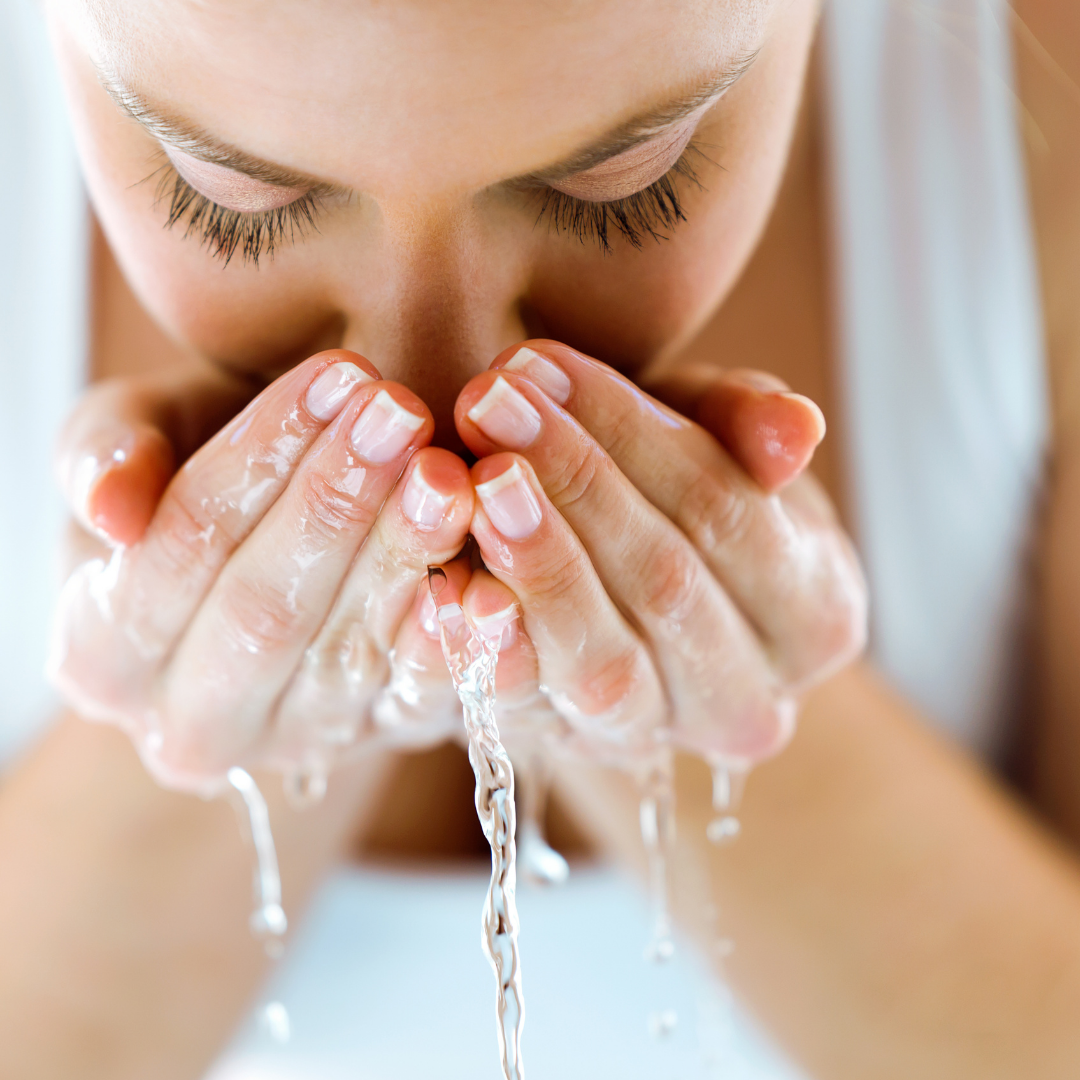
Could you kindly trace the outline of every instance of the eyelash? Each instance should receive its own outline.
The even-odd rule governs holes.
[[[158,202],[168,202],[167,230],[184,223],[184,238],[197,235],[215,258],[220,258],[226,266],[239,250],[243,263],[250,262],[257,267],[262,254],[272,259],[275,249],[282,243],[295,243],[312,231],[318,231],[316,218],[319,207],[319,195],[310,192],[288,204],[269,211],[241,212],[222,207],[194,189],[170,163],[162,165],[157,194]]]
[[[270,211],[242,212],[225,208],[195,190],[168,161],[161,167],[156,200],[168,203],[167,230],[183,223],[185,240],[196,234],[212,256],[228,264],[239,250],[243,262],[257,266],[262,255],[272,259],[276,248],[283,243],[296,243],[318,228],[316,218],[321,205],[317,194],[309,192],[293,202]],[[542,203],[534,225],[546,221],[551,231],[575,236],[581,244],[594,240],[604,254],[611,254],[613,233],[621,234],[634,248],[641,249],[646,237],[658,241],[665,238],[686,216],[674,178],[682,176],[700,189],[702,185],[690,158],[705,155],[691,142],[674,166],[652,185],[628,197],[606,202],[586,201],[546,187],[538,193]]]
[[[540,196],[543,200],[536,222],[537,226],[546,219],[551,230],[571,234],[583,244],[590,240],[595,241],[605,255],[612,253],[612,233],[619,233],[636,249],[642,248],[646,236],[655,241],[663,240],[686,216],[675,182],[676,176],[684,177],[700,190],[702,185],[692,161],[695,156],[705,156],[695,144],[691,142],[676,163],[665,175],[643,190],[625,198],[604,202],[582,200],[551,188],[544,189]]]

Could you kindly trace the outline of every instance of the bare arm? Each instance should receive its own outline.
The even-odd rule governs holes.
[[[264,975],[267,962],[246,929],[252,902],[252,858],[229,803],[164,792],[147,776],[125,735],[67,716],[0,786],[0,925],[6,928],[0,975],[0,1071],[11,1080],[190,1080],[202,1074],[229,1035]],[[262,785],[271,808],[289,915],[296,917],[320,876],[344,852],[362,817],[380,796],[389,758],[375,754],[336,775],[325,804],[300,814],[283,810],[278,777]]]
[[[737,944],[727,967],[736,989],[811,1075],[837,1080],[1062,1078],[1075,1076],[1080,1054],[1080,878],[1074,861],[972,764],[928,730],[926,723],[864,668],[855,668],[811,696],[796,740],[786,753],[751,776],[739,842],[720,852],[706,841],[705,828],[712,815],[708,774],[701,765],[683,758],[678,773],[678,851],[673,883],[676,913],[706,941],[706,900],[720,907],[720,929]],[[635,790],[611,774],[567,773],[562,792],[602,841],[624,858],[640,863]]]

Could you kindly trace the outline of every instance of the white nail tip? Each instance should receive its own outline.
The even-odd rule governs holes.
[[[380,390],[372,401],[392,417],[391,422],[412,432],[417,432],[423,425],[425,418],[402,407],[386,390]]]
[[[518,608],[513,604],[501,611],[484,616],[472,615],[471,620],[476,629],[485,637],[493,637],[497,636],[518,617]]]
[[[495,478],[479,485],[475,489],[479,497],[483,500],[495,498],[506,489],[516,485],[526,483],[524,473],[519,463],[514,461],[511,467]]]
[[[338,414],[341,406],[358,387],[374,381],[373,377],[355,365],[349,362],[340,362],[332,365],[323,371],[310,386],[306,396],[305,403],[308,410],[317,420],[328,421]]]
[[[528,347],[521,347],[502,369],[513,371],[528,378],[560,405],[565,404],[569,398],[572,387],[571,381],[564,371],[557,365]]]
[[[476,491],[491,523],[504,537],[513,540],[522,540],[534,533],[542,519],[542,512],[536,497],[519,463],[515,462],[510,468],[492,480],[477,486]]]
[[[510,385],[506,380],[499,375],[482,399],[468,411],[468,417],[490,437],[497,442],[513,448],[523,448],[531,443],[539,433],[542,425],[540,414],[527,399]]]
[[[418,467],[410,477],[402,497],[402,508],[407,517],[416,525],[428,528],[434,528],[441,524],[447,509],[453,500],[432,487],[423,476],[421,471]]]
[[[413,413],[402,407],[386,390],[381,390],[365,408],[356,422],[351,433],[351,440],[355,451],[371,463],[382,464],[389,462],[405,450],[415,434],[424,425],[424,417]]]

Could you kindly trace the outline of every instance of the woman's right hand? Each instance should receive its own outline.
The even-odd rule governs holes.
[[[343,752],[377,727],[394,728],[405,741],[436,741],[456,730],[457,702],[444,665],[427,590],[418,590],[428,565],[453,560],[466,538],[473,511],[473,491],[466,465],[454,454],[429,446],[434,424],[426,406],[406,387],[381,380],[373,365],[354,353],[337,350],[316,355],[279,378],[171,475],[172,459],[185,453],[157,421],[162,403],[147,386],[104,385],[79,406],[61,443],[60,471],[74,514],[83,526],[83,555],[62,592],[51,669],[59,688],[85,717],[118,724],[130,733],[156,777],[169,785],[211,791],[235,764],[302,771],[327,769]],[[174,408],[183,395],[174,384],[162,393]]]

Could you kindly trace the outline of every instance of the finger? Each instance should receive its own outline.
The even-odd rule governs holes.
[[[531,383],[556,383],[549,370],[556,368],[571,388],[562,390],[564,408],[591,434],[632,484],[686,534],[716,577],[773,649],[785,679],[794,685],[846,662],[861,649],[866,633],[866,591],[857,558],[822,497],[816,497],[811,477],[803,476],[780,496],[767,496],[710,434],[656,401],[605,365],[550,342],[534,342],[524,355],[508,352],[496,362],[508,376],[527,369]],[[473,405],[460,399],[456,414],[463,440],[476,439],[465,415]]]
[[[203,437],[221,426],[250,400],[256,388],[247,380],[201,363],[168,374],[109,380],[91,387],[71,414],[57,443],[56,474],[74,516],[87,528],[112,544],[131,545],[141,538],[178,461],[185,459]]]
[[[395,747],[416,748],[433,745],[450,738],[463,739],[461,708],[442,651],[438,616],[425,575],[409,612],[401,624],[388,657],[388,676],[374,703],[373,716],[377,731]],[[460,603],[471,573],[468,558],[462,557],[441,565],[447,579],[439,598],[446,603]]]
[[[581,542],[551,504],[526,460],[502,453],[479,461],[471,470],[479,502],[471,528],[490,572],[512,590],[521,605],[525,629],[537,652],[541,679],[557,712],[576,730],[606,740],[612,747],[636,754],[655,748],[657,733],[667,714],[659,679],[644,645],[606,593]]]
[[[458,554],[466,539],[473,512],[473,491],[467,467],[460,458],[444,449],[429,447],[417,452],[384,506],[338,592],[332,609],[303,655],[302,662],[280,706],[278,716],[279,735],[288,740],[294,731],[338,731],[348,722],[358,731],[389,675],[389,657],[402,624],[416,600],[421,583],[426,582],[428,566],[446,563]]]
[[[111,587],[110,608],[112,619],[138,640],[142,656],[165,655],[183,630],[226,562],[284,490],[300,460],[353,394],[377,380],[369,363],[357,355],[337,350],[315,356],[280,378],[189,459],[170,484],[142,541],[127,552]]]
[[[472,573],[461,603],[468,621],[486,636],[499,638],[499,655],[496,670],[496,715],[501,733],[513,739],[516,733],[527,730],[536,734],[561,732],[564,727],[541,689],[538,658],[534,647],[523,627],[520,606],[514,592],[482,567]]]
[[[783,381],[771,375],[751,370],[721,370],[701,365],[681,367],[650,386],[650,392],[682,414],[696,421],[717,440],[766,492],[777,492],[804,472],[826,433],[826,421],[820,408],[809,398],[792,392]]]
[[[206,767],[231,762],[258,741],[290,676],[330,609],[345,574],[412,453],[430,439],[435,425],[424,403],[401,384],[378,382],[360,388],[299,464],[284,491],[224,567],[181,641],[162,681],[171,754]]]
[[[463,439],[475,447],[494,436],[515,441],[553,504],[582,543],[607,593],[645,636],[662,671],[677,722],[675,736],[685,748],[757,761],[778,751],[791,735],[791,711],[777,676],[755,632],[703,562],[685,535],[635,489],[603,450],[575,420],[524,379],[512,374],[486,373],[475,378],[461,393],[462,408],[476,402],[463,416]]]

